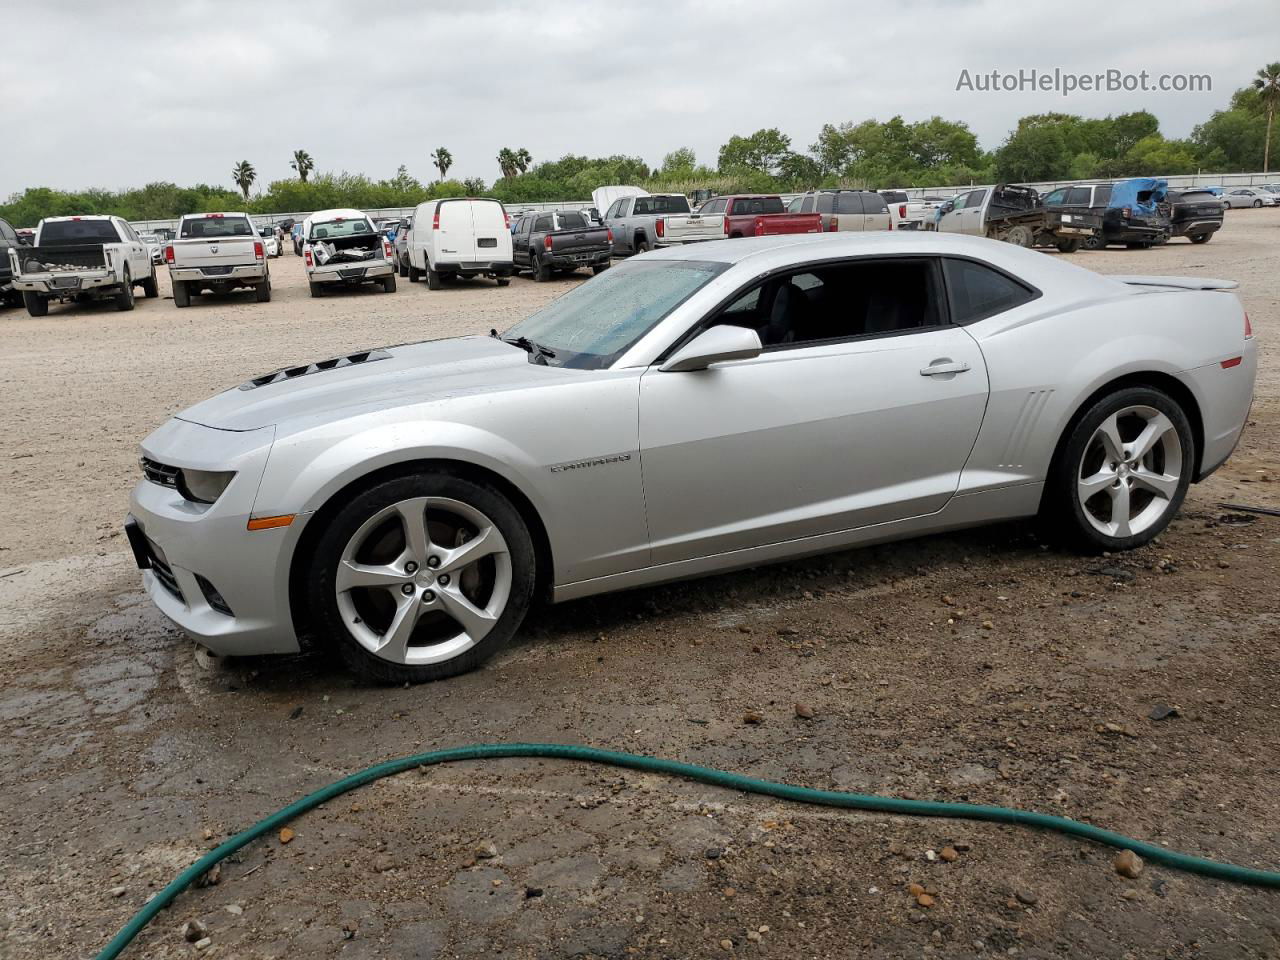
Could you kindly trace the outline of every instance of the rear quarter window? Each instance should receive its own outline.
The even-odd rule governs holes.
[[[1039,296],[1037,292],[1009,276],[979,262],[944,257],[944,269],[951,308],[951,322],[961,325],[972,323],[1006,311],[1034,299]]]

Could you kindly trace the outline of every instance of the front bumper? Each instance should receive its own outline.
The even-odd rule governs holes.
[[[130,516],[126,529],[142,572],[144,587],[157,608],[186,633],[215,652],[226,655],[249,655],[297,652],[299,646],[291,621],[288,597],[289,564],[301,525],[249,532],[246,528],[274,435],[274,428],[240,432],[218,430],[174,419],[146,438],[141,449],[145,457],[178,468],[233,470],[237,473],[217,502],[209,506],[188,501],[174,488],[143,479],[138,482],[130,496]],[[210,586],[231,613],[217,609]]]
[[[236,265],[227,270],[221,267],[214,267],[207,269],[198,267],[182,268],[170,268],[169,272],[171,281],[198,281],[211,283],[218,282],[258,283],[266,278],[266,267],[260,263],[253,264]]]
[[[347,265],[322,266],[314,269],[308,276],[308,281],[319,284],[344,283],[358,283],[386,276],[395,273],[395,267],[388,261],[379,261],[368,266],[361,266],[358,262]]]

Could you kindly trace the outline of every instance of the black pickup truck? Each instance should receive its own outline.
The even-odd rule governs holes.
[[[513,225],[513,258],[517,270],[528,270],[536,282],[549,280],[553,272],[567,272],[589,266],[596,275],[610,266],[612,246],[611,232],[604,226],[592,226],[580,211],[541,211],[524,214]]]
[[[1065,211],[1045,207],[1036,190],[1025,186],[1001,184],[993,188],[983,213],[983,222],[986,236],[1028,247],[1037,246],[1055,246],[1062,253],[1073,253],[1090,239],[1100,233],[1103,225],[1102,217],[1087,210]]]
[[[26,242],[7,221],[0,219],[0,303],[14,306],[22,304],[21,294],[12,288],[12,273],[8,252],[11,247],[25,246]]]

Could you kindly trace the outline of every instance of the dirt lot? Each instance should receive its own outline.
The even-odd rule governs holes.
[[[1042,548],[1021,524],[905,543],[556,607],[536,614],[517,643],[485,670],[447,683],[410,689],[361,687],[319,656],[238,662],[208,671],[143,597],[118,529],[137,473],[135,443],[170,414],[211,392],[286,363],[369,346],[502,327],[573,282],[462,285],[431,294],[418,284],[309,300],[297,258],[274,260],[275,299],[263,306],[243,295],[176,310],[171,300],[139,301],[136,311],[56,307],[46,319],[0,311],[0,781],[0,958],[90,956],[157,889],[207,848],[299,795],[375,761],[438,746],[503,739],[578,742],[670,757],[798,783],[934,799],[991,802],[1065,814],[1188,852],[1261,867],[1280,867],[1275,721],[1280,704],[1280,520],[1230,513],[1221,500],[1280,507],[1280,211],[1240,210],[1210,245],[1076,254],[1072,259],[1104,272],[1208,275],[1237,279],[1264,353],[1251,425],[1231,464],[1192,492],[1180,517],[1156,545],[1120,557],[1085,558]],[[404,775],[362,790],[298,821],[292,843],[257,843],[223,868],[220,884],[188,892],[143,935],[126,957],[889,957],[946,956],[1224,958],[1280,956],[1280,893],[1236,887],[1150,866],[1135,880],[1111,869],[1112,851],[1059,837],[991,825],[831,812],[640,775],[563,763],[507,760]],[[212,945],[199,952],[178,933],[194,917],[207,923]],[[909,883],[933,890],[933,907],[918,907]],[[953,863],[928,857],[948,844],[962,848]],[[1177,706],[1177,716],[1147,718],[1158,703]]]

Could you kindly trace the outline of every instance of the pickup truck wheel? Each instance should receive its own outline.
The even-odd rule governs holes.
[[[500,276],[495,278],[496,282],[499,287],[504,287],[509,286],[510,282],[510,277],[505,277]]]
[[[1065,238],[1057,241],[1056,247],[1061,253],[1068,254],[1075,253],[1080,249],[1082,241],[1078,238]]]
[[[397,280],[395,274],[390,274],[383,279],[382,284],[382,290],[386,293],[394,293],[397,288]]]
[[[262,303],[270,302],[271,296],[271,282],[269,276],[265,278],[263,283],[259,284],[256,288],[256,298],[257,302]]]
[[[531,259],[531,271],[532,279],[536,282],[545,282],[549,280],[551,276],[551,270],[548,266],[544,264],[540,255],[535,252]]]
[[[124,271],[123,281],[119,290],[115,296],[114,301],[118,311],[129,311],[134,309],[134,295],[132,279],[127,268]]]
[[[642,235],[636,237],[634,245],[635,253],[640,254],[648,252],[651,248],[651,247],[647,239]]]
[[[153,265],[149,278],[141,284],[144,297],[153,299],[158,297],[158,285],[155,270]]]
[[[1189,238],[1190,242],[1196,244],[1202,244],[1208,242],[1212,235],[1211,233],[1201,233],[1199,234],[1191,235]]]
[[[319,636],[333,645],[349,668],[368,681],[398,683],[438,680],[474,669],[500,649],[517,630],[533,600],[536,555],[527,525],[514,505],[496,488],[433,469],[384,481],[355,495],[331,517],[308,560],[306,579],[309,604]]]
[[[323,294],[323,285],[313,282],[309,282],[310,297],[315,298],[320,298]]]
[[[1084,241],[1084,248],[1091,250],[1097,250],[1105,248],[1105,242],[1103,237],[1097,234],[1093,234]]]
[[[593,265],[592,268],[593,275],[598,275],[606,270],[610,268],[610,264],[606,262],[607,263],[602,263]]]
[[[190,305],[190,292],[187,282],[183,281],[173,281],[173,294],[175,305],[180,308],[184,308]]]
[[[443,285],[442,277],[439,272],[429,268],[425,271],[426,277],[426,282],[429,290],[437,291],[441,289]]]
[[[1011,227],[1008,231],[1004,238],[1008,242],[1021,247],[1030,248],[1033,244],[1033,235],[1031,229],[1027,226],[1018,224]]]
[[[24,291],[22,295],[24,304],[30,316],[37,317],[47,316],[49,308],[48,300],[36,293],[28,291]]]
[[[398,264],[398,275],[401,277],[409,277],[409,268],[402,260]]]

